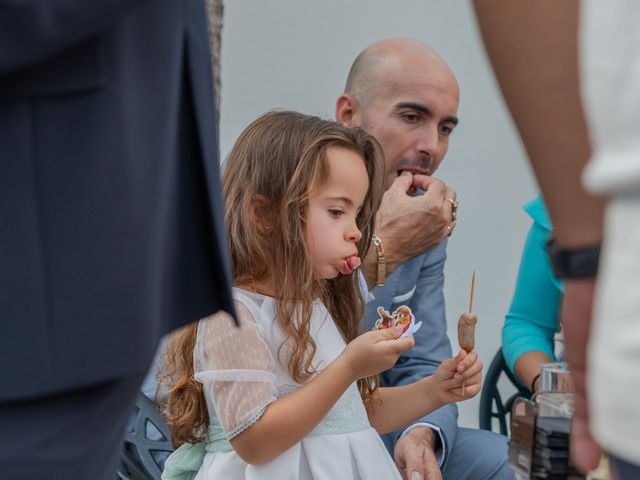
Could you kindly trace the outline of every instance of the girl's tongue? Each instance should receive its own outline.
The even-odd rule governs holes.
[[[361,262],[360,258],[356,255],[352,255],[341,261],[340,271],[343,275],[347,275],[351,274],[354,270],[360,266]]]

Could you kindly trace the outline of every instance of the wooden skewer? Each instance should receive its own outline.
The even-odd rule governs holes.
[[[469,313],[472,313],[472,309],[474,293],[475,277],[475,271],[474,269],[472,276],[471,289],[469,307]]]
[[[475,269],[472,274],[471,291],[470,296],[469,307],[469,311],[470,315],[472,313],[473,299],[474,295],[475,277]],[[463,381],[462,388],[462,395],[464,398],[465,394],[465,384]]]

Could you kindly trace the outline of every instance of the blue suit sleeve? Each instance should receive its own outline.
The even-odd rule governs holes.
[[[527,237],[523,251],[512,302],[502,330],[502,351],[508,366],[513,371],[517,358],[530,351],[542,351],[554,359],[554,335],[558,328],[558,313],[561,296],[561,285],[553,274],[547,255],[545,247],[549,231],[542,227],[538,222],[534,222]]]
[[[396,386],[410,384],[434,373],[442,361],[452,356],[451,346],[447,333],[447,328],[443,290],[444,282],[444,266],[446,258],[446,240],[419,258],[422,262],[413,297],[405,303],[411,308],[417,321],[422,321],[423,325],[415,335],[415,347],[401,355],[395,367],[382,375],[383,385]],[[426,422],[441,428],[441,439],[445,442],[444,449],[445,455],[449,453],[456,437],[458,412],[455,404],[449,404],[420,419],[419,422]],[[391,451],[404,429],[388,435],[384,440]],[[400,304],[392,304],[392,308],[397,308]]]
[[[95,1],[73,0],[26,0],[20,1],[0,0],[0,76],[29,66],[93,36],[109,28],[120,18],[142,1],[138,0],[101,0]]]

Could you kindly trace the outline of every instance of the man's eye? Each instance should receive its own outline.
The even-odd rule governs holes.
[[[449,125],[441,125],[440,128],[441,133],[448,136],[449,135],[453,132],[454,129],[455,128]]]
[[[329,209],[329,213],[334,217],[339,217],[344,213],[342,210],[336,209]]]
[[[402,114],[403,119],[408,123],[417,123],[420,119],[418,114],[412,113],[406,113]]]

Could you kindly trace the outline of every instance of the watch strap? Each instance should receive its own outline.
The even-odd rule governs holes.
[[[559,248],[556,243],[555,238],[551,237],[547,243],[547,250],[552,267],[555,274],[558,279],[572,279],[591,278],[597,275],[601,247],[599,244],[582,248],[574,249],[567,249]]]

